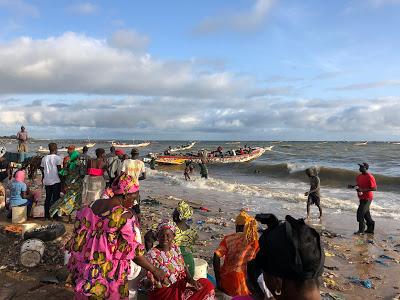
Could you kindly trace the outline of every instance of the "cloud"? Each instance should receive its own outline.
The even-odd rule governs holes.
[[[226,71],[212,72],[200,68],[198,62],[184,61],[164,61],[156,59],[148,54],[139,54],[112,46],[106,41],[93,38],[83,35],[70,32],[61,35],[44,39],[33,39],[26,36],[0,45],[0,90],[2,94],[55,94],[70,93],[97,94],[163,96],[221,97],[241,93],[242,88],[247,84],[247,79],[240,78]]]
[[[84,137],[96,135],[103,138],[112,138],[138,136],[169,139],[176,138],[186,139],[200,138],[204,139],[228,137],[246,139],[272,139],[278,134],[280,139],[308,139],[312,138],[329,139],[383,139],[388,136],[396,136],[400,128],[400,118],[396,115],[400,108],[400,97],[368,99],[303,99],[287,101],[280,99],[253,99],[245,101],[240,98],[229,98],[216,101],[209,99],[162,97],[140,97],[136,96],[117,99],[110,97],[100,97],[96,99],[71,101],[66,105],[48,100],[42,100],[40,109],[32,109],[32,104],[39,105],[38,101],[27,104],[17,103],[0,104],[2,114],[0,125],[11,128],[23,124],[50,135],[56,133],[69,137],[73,136]],[[365,115],[373,115],[373,118],[366,118]]]
[[[298,93],[293,86],[284,86],[282,87],[264,88],[260,89],[256,89],[247,95],[248,98],[253,98],[271,96],[289,96],[298,95]]]
[[[194,33],[198,35],[215,33],[223,31],[233,31],[244,32],[253,31],[257,29],[262,26],[275,0],[255,0],[255,2],[249,11],[244,12],[232,13],[225,14],[207,18],[200,23],[193,31]]]
[[[0,0],[0,7],[10,10],[15,13],[17,14],[30,16],[35,17],[39,17],[40,13],[37,7],[24,1],[20,0]]]
[[[331,90],[343,91],[358,90],[362,90],[380,88],[398,86],[400,86],[400,80],[384,80],[386,81],[381,81],[365,83],[353,84],[334,88]]]
[[[149,37],[140,34],[134,30],[121,29],[114,32],[110,38],[108,42],[113,47],[121,49],[126,49],[134,51],[141,51],[146,49],[150,41]]]
[[[83,3],[79,3],[69,6],[68,9],[67,7],[68,11],[78,14],[85,15],[90,15],[96,13],[99,9],[97,5],[87,2],[81,2]]]

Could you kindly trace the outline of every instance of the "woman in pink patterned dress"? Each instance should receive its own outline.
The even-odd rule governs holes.
[[[127,276],[130,272],[130,260],[134,262],[147,270],[160,280],[166,276],[164,272],[150,264],[144,256],[143,246],[136,242],[135,235],[136,219],[130,211],[135,197],[134,188],[131,184],[132,180],[128,178],[122,178],[114,187],[112,196],[108,199],[100,199],[96,201],[89,207],[83,207],[77,214],[73,236],[65,247],[71,254],[68,264],[68,268],[71,274],[70,278],[75,290],[75,299],[109,299],[113,300],[128,299],[129,292]]]
[[[164,221],[157,227],[157,233],[158,245],[150,250],[146,255],[148,259],[155,267],[160,268],[167,274],[164,280],[157,280],[150,272],[147,277],[153,285],[148,295],[148,300],[214,300],[215,296],[214,287],[210,281],[204,278],[195,281],[191,276],[186,266],[182,255],[179,248],[173,243],[176,227],[172,222]]]

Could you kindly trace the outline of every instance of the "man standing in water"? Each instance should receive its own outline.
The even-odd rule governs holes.
[[[208,169],[206,165],[206,162],[203,158],[199,164],[200,170],[200,172],[201,178],[208,179]]]
[[[308,196],[307,203],[307,219],[311,218],[310,217],[310,208],[311,204],[314,204],[318,207],[319,211],[319,219],[321,219],[322,215],[322,210],[320,204],[320,180],[318,176],[317,171],[315,168],[309,168],[305,171],[310,180],[310,190],[304,194],[306,195],[304,196]]]
[[[349,185],[348,188],[356,189],[359,200],[359,206],[357,212],[357,220],[359,224],[359,230],[353,234],[361,234],[366,233],[373,234],[374,232],[375,223],[372,218],[370,212],[370,206],[373,199],[373,191],[376,191],[377,189],[376,181],[372,174],[368,173],[369,165],[364,162],[363,164],[359,164],[359,171],[362,173],[356,178],[357,185]],[[367,225],[367,230],[365,230],[365,220]]]

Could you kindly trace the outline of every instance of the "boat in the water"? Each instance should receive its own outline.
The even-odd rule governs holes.
[[[190,149],[196,144],[196,142],[193,142],[174,148],[169,149],[170,152],[177,152]]]
[[[38,153],[47,154],[49,153],[49,149],[42,146],[41,145],[37,151]],[[69,148],[63,147],[56,150],[59,152],[67,152]],[[85,147],[91,148],[95,146],[97,144],[95,143],[89,143],[85,145],[87,146]],[[76,147],[75,150],[78,151],[82,151],[84,146],[80,146],[82,147]]]
[[[183,164],[187,161],[191,161],[194,163],[199,163],[205,159],[207,163],[214,164],[239,163],[246,162],[257,159],[264,154],[266,150],[263,148],[257,147],[251,149],[249,153],[240,154],[234,155],[228,155],[208,157],[206,158],[203,156],[198,154],[188,155],[157,155],[156,160],[157,163],[160,164],[179,165]]]
[[[366,142],[361,142],[353,144],[356,146],[361,146],[369,144],[368,143],[368,141],[364,141]]]
[[[146,147],[150,145],[150,142],[146,142],[137,144],[133,144],[119,143],[112,142],[111,144],[113,147],[120,148],[133,148]]]

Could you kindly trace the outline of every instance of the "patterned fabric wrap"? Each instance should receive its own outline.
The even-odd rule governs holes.
[[[173,245],[170,251],[163,251],[155,247],[148,251],[146,256],[150,263],[157,268],[161,268],[166,274],[164,281],[157,281],[149,271],[147,275],[150,280],[153,284],[153,289],[156,288],[168,287],[174,284],[181,279],[186,277],[184,260],[182,256],[179,248],[175,245]]]
[[[76,159],[76,166],[72,169],[65,168],[60,171],[67,170],[66,175],[64,180],[65,195],[61,198],[56,201],[50,208],[50,215],[53,216],[57,214],[60,216],[65,215],[69,216],[74,212],[72,211],[78,210],[82,205],[82,188],[83,182],[82,178],[81,173],[82,166],[80,161]]]
[[[167,219],[166,219],[162,221],[161,222],[157,227],[157,236],[162,230],[166,229],[170,229],[175,235],[176,229],[175,223]]]
[[[235,224],[238,225],[243,225],[244,227],[244,231],[243,231],[246,237],[247,243],[250,243],[256,240],[258,240],[257,221],[252,217],[245,211],[241,210],[240,214],[236,217]]]
[[[180,220],[187,220],[191,218],[193,214],[193,210],[190,206],[189,204],[188,204],[184,201],[180,201],[178,205],[177,210],[179,212],[179,216]]]
[[[124,195],[134,193],[138,191],[139,191],[139,186],[135,184],[133,178],[129,175],[124,174],[120,176],[118,180],[115,180],[112,184],[112,190],[115,195]]]
[[[135,217],[127,218],[123,215],[128,211],[121,206],[116,206],[111,210],[99,216],[93,213],[90,207],[85,207],[78,211],[75,223],[73,235],[67,244],[65,249],[72,254],[67,266],[72,276],[75,294],[75,299],[128,299],[129,292],[128,281],[128,274],[130,274],[131,266],[130,262],[135,256],[144,254],[144,247],[136,241],[136,232],[135,227],[138,226]]]

